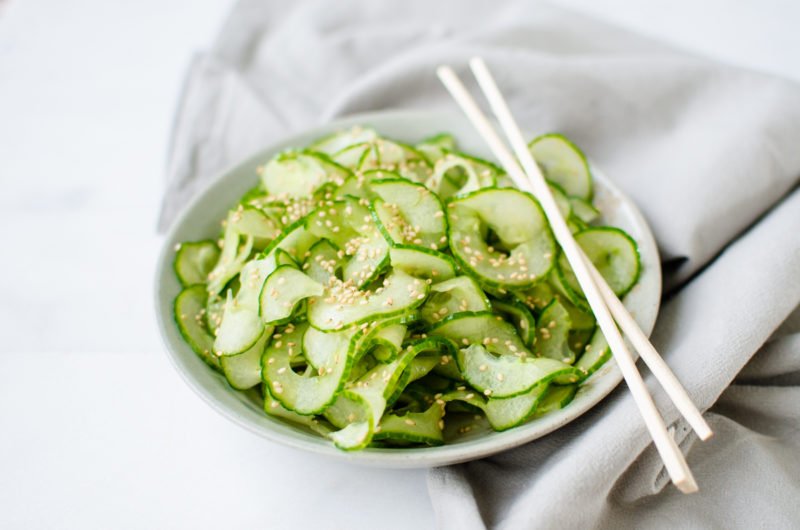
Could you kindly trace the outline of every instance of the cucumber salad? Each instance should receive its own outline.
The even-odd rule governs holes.
[[[183,289],[174,301],[175,321],[186,342],[209,367],[221,373],[230,385],[262,400],[265,413],[327,438],[340,449],[436,445],[457,439],[482,424],[500,432],[569,404],[582,382],[611,356],[576,278],[554,239],[540,205],[532,195],[515,189],[503,171],[492,163],[459,151],[453,136],[444,133],[412,146],[385,138],[369,127],[357,127],[320,139],[306,148],[282,152],[258,168],[258,183],[227,213],[218,239],[178,244],[173,265]],[[547,134],[529,143],[578,242],[620,298],[639,280],[640,262],[636,242],[621,229],[597,225],[601,214],[592,203],[593,185],[590,167],[581,151],[561,134]]]

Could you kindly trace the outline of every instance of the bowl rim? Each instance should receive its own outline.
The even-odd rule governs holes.
[[[264,427],[275,422],[270,421],[257,425],[228,406],[219,402],[190,372],[183,364],[182,355],[171,343],[166,326],[174,326],[174,316],[162,312],[162,280],[165,268],[172,270],[172,242],[193,210],[204,200],[206,195],[228,175],[246,166],[280,151],[282,145],[290,145],[297,138],[323,135],[344,127],[375,121],[424,119],[444,122],[461,120],[462,116],[446,111],[387,110],[374,112],[354,114],[314,127],[294,132],[257,150],[246,157],[228,165],[205,183],[180,210],[164,235],[155,270],[154,292],[155,316],[166,355],[174,368],[190,388],[213,409],[234,423],[259,436],[282,445],[355,463],[390,468],[430,467],[463,462],[481,458],[519,446],[549,434],[581,416],[606,398],[623,379],[617,364],[609,361],[587,380],[593,382],[593,398],[581,400],[548,415],[550,421],[543,427],[533,428],[534,422],[529,422],[509,430],[457,443],[431,447],[391,449],[372,448],[351,452],[341,451],[320,437],[289,436],[275,429]],[[595,178],[610,195],[621,198],[635,224],[641,231],[637,238],[641,256],[653,256],[651,288],[656,289],[652,323],[642,326],[647,336],[652,330],[660,308],[661,288],[661,271],[657,245],[649,225],[635,203],[618,189],[595,165],[589,162]],[[229,392],[241,392],[230,387]],[[458,131],[451,131],[457,137]]]

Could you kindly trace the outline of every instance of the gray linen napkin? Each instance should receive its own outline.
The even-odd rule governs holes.
[[[800,87],[783,80],[710,62],[583,16],[544,4],[448,1],[370,2],[366,0],[292,3],[248,0],[237,4],[212,50],[194,58],[176,119],[160,228],[166,227],[187,199],[222,169],[260,147],[290,133],[344,114],[387,108],[456,109],[433,75],[435,65],[445,62],[461,67],[474,54],[487,59],[523,128],[536,133],[558,130],[573,138],[606,173],[638,203],[653,228],[664,260],[667,295],[652,339],[702,409],[718,435],[707,444],[696,440],[651,379],[647,381],[697,476],[702,492],[687,498],[666,487],[669,482],[630,397],[622,387],[582,418],[537,442],[481,461],[431,471],[428,485],[441,528],[579,528],[630,525],[653,527],[787,527],[800,519],[800,416],[797,405],[800,394],[800,315],[786,321],[800,300]]]

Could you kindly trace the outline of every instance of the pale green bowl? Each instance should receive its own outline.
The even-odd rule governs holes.
[[[313,140],[328,133],[357,124],[372,126],[383,135],[411,143],[440,132],[450,132],[457,138],[460,149],[492,160],[484,143],[464,117],[455,114],[392,111],[350,117],[288,138],[263,150],[224,173],[197,196],[183,211],[168,233],[158,262],[155,283],[155,308],[159,327],[170,359],[189,386],[211,406],[232,421],[273,442],[357,463],[394,468],[431,467],[477,459],[533,441],[577,418],[609,394],[623,378],[613,359],[588,379],[567,407],[504,432],[494,432],[486,427],[473,430],[453,443],[437,447],[387,449],[371,448],[356,452],[344,452],[337,449],[328,441],[310,432],[266,415],[253,395],[240,392],[230,387],[222,376],[209,369],[183,340],[173,320],[172,302],[181,289],[172,268],[175,244],[179,242],[212,238],[218,234],[220,221],[241,195],[257,183],[256,168],[282,149],[307,145]],[[659,307],[661,291],[661,275],[658,251],[650,230],[636,206],[594,167],[595,183],[595,202],[603,213],[603,223],[624,228],[638,242],[643,266],[639,282],[625,298],[625,304],[648,335],[654,326]]]

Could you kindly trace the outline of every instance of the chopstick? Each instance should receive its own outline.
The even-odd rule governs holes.
[[[437,70],[440,79],[492,150],[510,176],[521,189],[533,192],[539,199],[558,242],[564,251],[583,290],[631,392],[658,451],[673,482],[679,490],[685,493],[695,492],[698,488],[686,461],[666,427],[641,377],[616,325],[590,272],[582,252],[575,242],[538,167],[529,152],[520,131],[484,63],[478,58],[471,62],[474,72],[509,140],[528,173],[522,169],[451,68],[444,66]]]
[[[614,318],[653,373],[670,398],[701,440],[706,440],[712,436],[712,431],[677,378],[652,345],[633,318],[577,244],[573,244],[582,257],[587,269]],[[544,193],[548,196],[552,195],[541,172],[525,142],[514,119],[506,103],[484,61],[479,58],[473,58],[470,62],[471,68],[503,128],[534,188],[538,188],[536,193],[537,197]],[[558,208],[550,212],[563,220]],[[571,231],[567,230],[569,238],[574,242]]]
[[[620,300],[614,293],[594,266],[584,253],[583,257],[592,276],[615,320],[661,385],[676,407],[701,440],[706,441],[712,436],[713,432],[675,375],[657,351]]]

